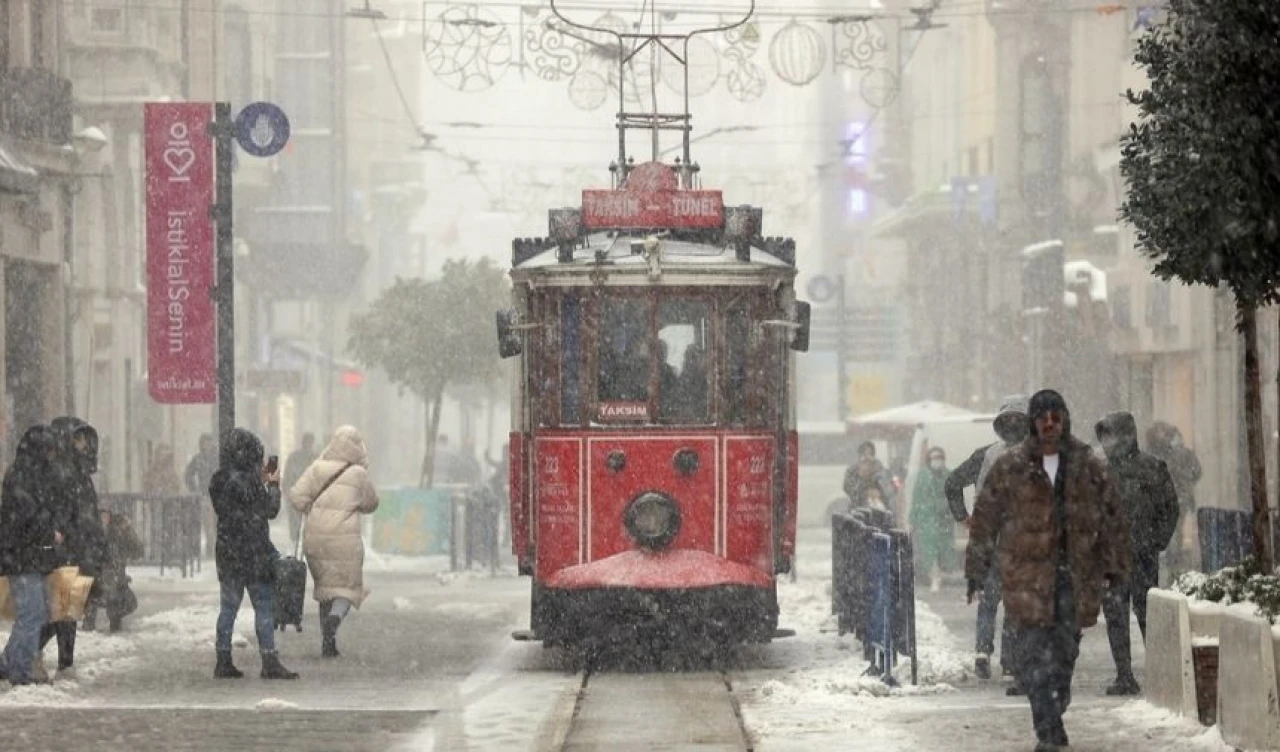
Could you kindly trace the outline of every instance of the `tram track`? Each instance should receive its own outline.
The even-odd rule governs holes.
[[[618,673],[583,670],[575,692],[562,702],[555,725],[556,730],[539,752],[593,752],[607,750],[656,750],[698,748],[728,752],[750,752],[753,748],[734,689],[731,675],[726,670],[689,673]]]

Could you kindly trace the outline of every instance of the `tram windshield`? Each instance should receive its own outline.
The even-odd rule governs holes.
[[[659,417],[678,421],[703,423],[709,421],[709,334],[711,307],[708,302],[691,300],[667,300],[658,305],[658,340],[660,377],[657,397]]]

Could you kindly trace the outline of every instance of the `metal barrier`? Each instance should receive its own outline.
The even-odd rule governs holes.
[[[182,496],[159,496],[129,493],[116,493],[99,495],[99,508],[128,516],[144,550],[142,559],[131,563],[159,567],[162,575],[166,566],[180,568],[183,578],[200,571],[201,505],[208,502],[202,497],[192,495]]]
[[[889,685],[897,683],[891,672],[899,655],[911,658],[911,683],[918,683],[918,662],[916,650],[914,581],[915,577],[911,539],[906,531],[890,529],[888,517],[878,516],[870,510],[855,510],[848,514],[837,514],[832,517],[833,613],[837,615],[839,634],[852,632],[861,641],[870,664],[866,674],[879,676]]]

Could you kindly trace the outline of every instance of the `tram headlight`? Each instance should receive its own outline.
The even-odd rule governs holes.
[[[678,505],[670,496],[657,492],[649,491],[640,494],[629,504],[624,514],[624,527],[637,545],[650,550],[659,550],[668,546],[680,531],[682,521]]]

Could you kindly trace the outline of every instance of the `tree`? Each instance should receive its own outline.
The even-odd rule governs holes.
[[[1127,91],[1127,99],[1138,108],[1139,117],[1122,141],[1121,171],[1130,188],[1120,216],[1136,228],[1138,249],[1155,261],[1154,273],[1165,280],[1175,278],[1187,284],[1225,285],[1233,292],[1245,354],[1245,412],[1255,548],[1268,572],[1273,563],[1266,484],[1256,310],[1280,299],[1280,102],[1275,95],[1280,89],[1280,6],[1255,0],[1167,0],[1167,20],[1150,28],[1139,41],[1135,61],[1146,70],[1150,87],[1140,92]]]
[[[392,287],[385,290],[368,311],[352,318],[349,349],[364,366],[382,368],[392,382],[415,393],[424,400],[427,443],[421,482],[428,487],[434,482],[435,449],[444,391],[451,386],[492,382],[501,373],[494,330],[494,312],[510,304],[504,273],[485,259],[475,262],[460,260],[445,261],[441,278],[431,280],[398,278]]]

